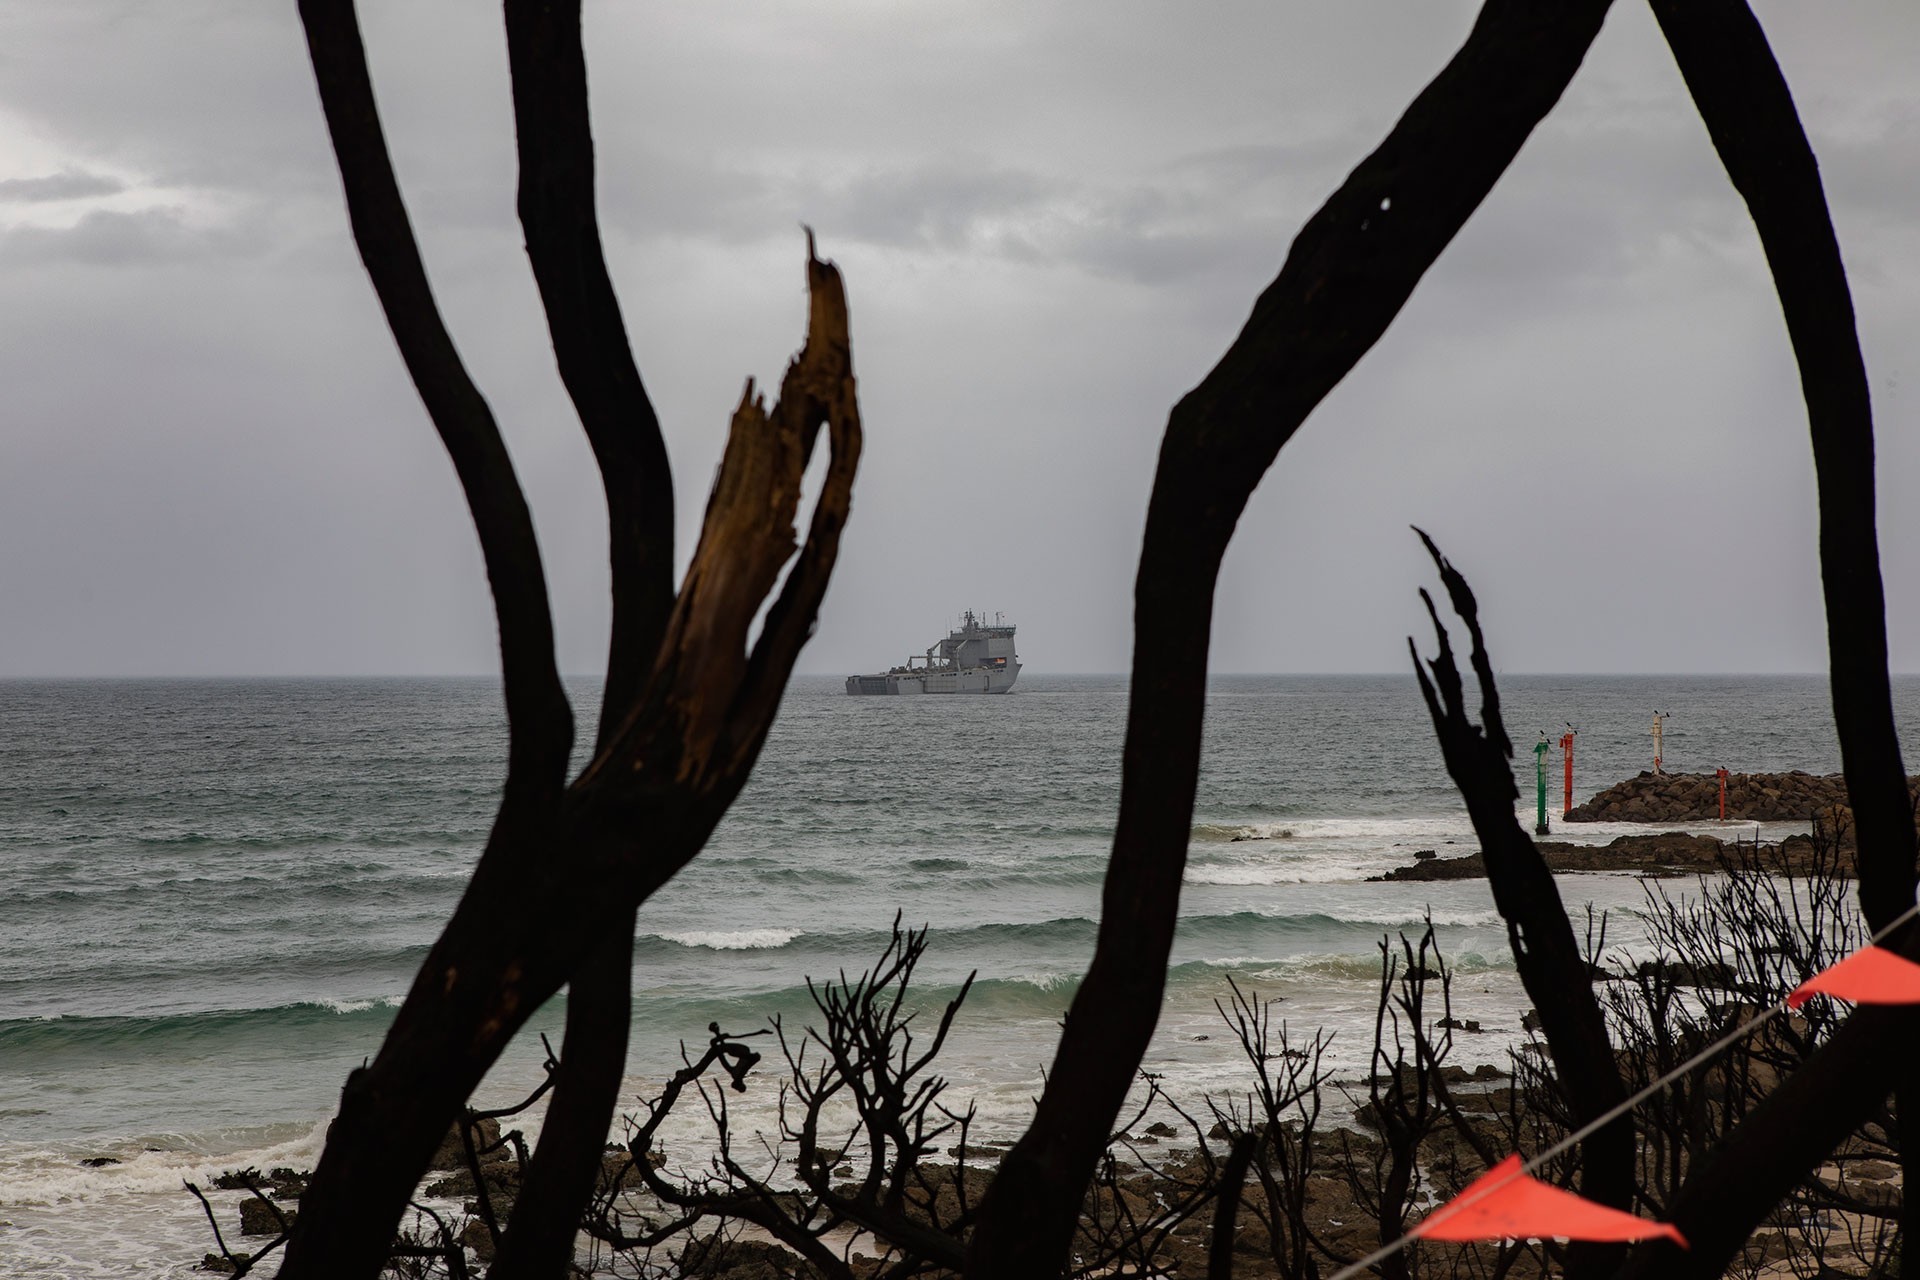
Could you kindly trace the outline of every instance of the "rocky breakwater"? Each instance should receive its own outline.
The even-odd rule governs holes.
[[[1709,873],[1719,869],[1724,844],[1714,837],[1680,832],[1620,836],[1605,846],[1589,846],[1542,840],[1534,842],[1552,872],[1629,872],[1652,876],[1679,876]],[[1373,881],[1438,881],[1483,878],[1487,875],[1483,855],[1477,852],[1463,856],[1442,858],[1425,849],[1416,855],[1416,863],[1368,878]],[[1805,862],[1807,839],[1800,836],[1796,847],[1791,839],[1786,851],[1794,856],[1795,865]]]
[[[1713,821],[1719,817],[1720,783],[1712,773],[1657,774],[1647,771],[1605,789],[1564,815],[1564,821],[1654,823]],[[1844,779],[1841,775],[1814,775],[1799,770],[1785,773],[1730,773],[1726,782],[1726,818],[1731,821],[1762,822],[1806,822],[1818,817],[1823,824],[1838,818],[1848,827],[1851,817]],[[1909,779],[1910,793],[1920,797],[1920,776]]]

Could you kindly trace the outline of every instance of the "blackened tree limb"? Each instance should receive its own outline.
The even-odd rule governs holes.
[[[508,0],[505,15],[520,167],[518,209],[561,375],[587,435],[601,474],[608,512],[612,605],[609,647],[596,750],[603,750],[635,707],[673,605],[674,494],[664,440],[630,348],[599,235],[586,73],[579,0]],[[556,1091],[492,1273],[502,1277],[561,1273],[570,1257],[581,1206],[593,1192],[624,1069],[629,1023],[633,917],[616,922],[570,983],[565,1043]]]
[[[518,205],[529,260],[541,295],[560,373],[599,464],[608,505],[612,580],[612,626],[600,728],[603,744],[631,712],[651,669],[673,600],[674,495],[664,440],[633,356],[603,254],[596,209],[595,173],[579,0],[507,0],[505,14],[520,166]]]
[[[636,792],[615,780],[630,774],[664,775],[697,791],[743,783],[778,708],[778,698],[801,647],[811,635],[851,507],[851,487],[864,441],[850,347],[850,322],[843,280],[835,264],[817,258],[808,232],[809,323],[806,345],[784,373],[777,400],[770,408],[751,380],[743,390],[694,554],[679,592],[657,663],[638,712],[574,785],[575,793],[617,803]],[[829,460],[805,541],[794,556],[800,478],[823,427],[829,438]],[[760,602],[773,590],[790,559],[793,564],[749,654],[748,635]]]
[[[1850,290],[1813,152],[1764,32],[1745,0],[1652,0],[1652,8],[1729,177],[1747,205],[1768,260],[1800,372],[1815,461],[1820,520],[1819,543],[1829,642],[1832,701],[1857,837],[1861,908],[1870,926],[1878,931],[1915,902],[1915,823],[1891,707],[1883,589],[1877,545],[1873,431],[1869,386],[1857,335]]]
[[[300,8],[320,97],[341,174],[355,241],[405,365],[454,465],[476,526],[493,594],[501,644],[505,700],[510,729],[507,795],[553,804],[563,783],[572,737],[571,713],[556,668],[548,598],[530,514],[491,411],[468,375],[439,314],[392,169],[351,0],[302,0]]]
[[[1254,1124],[1234,1139],[1223,1167],[1216,1193],[1215,1216],[1209,1234],[1208,1259],[1208,1280],[1231,1280],[1234,1260],[1235,1233],[1246,1176],[1261,1143],[1268,1140],[1268,1134]]]
[[[824,285],[810,292],[809,343],[815,333],[827,351],[822,359],[789,375],[780,397],[781,411],[796,415],[792,429],[801,432],[803,454],[810,454],[821,425],[829,432],[829,457],[822,498],[812,512],[807,539],[765,619],[752,652],[733,715],[735,736],[747,734],[752,724],[771,721],[800,650],[812,634],[850,510],[849,500],[863,441],[844,290]],[[812,230],[806,230],[811,271],[833,269],[817,259]]]
[[[1213,594],[1222,556],[1252,490],[1301,422],[1382,335],[1424,274],[1486,195],[1572,78],[1601,25],[1609,0],[1488,0],[1462,48],[1297,236],[1285,264],[1221,362],[1173,409],[1160,453],[1135,589],[1135,647],[1119,816],[1104,892],[1097,953],[1074,1000],[1033,1125],[1003,1161],[970,1247],[968,1274],[996,1279],[1058,1275],[1085,1192],[1157,1020],[1177,913],[1197,777]]]
[[[1469,634],[1471,663],[1482,693],[1481,725],[1474,725],[1467,714],[1462,680],[1447,633],[1430,596],[1420,592],[1435,628],[1438,654],[1423,666],[1410,638],[1415,670],[1449,773],[1463,797],[1482,850],[1495,903],[1504,920],[1519,976],[1538,1014],[1560,1087],[1571,1113],[1584,1125],[1626,1098],[1600,1005],[1594,996],[1589,963],[1575,935],[1549,868],[1514,816],[1518,793],[1511,770],[1512,747],[1501,717],[1498,695],[1471,587],[1424,532],[1419,533]],[[1581,1147],[1581,1194],[1618,1209],[1631,1209],[1636,1186],[1635,1129],[1628,1119],[1595,1132]],[[1568,1277],[1605,1275],[1625,1258],[1624,1246],[1575,1242],[1568,1248]]]

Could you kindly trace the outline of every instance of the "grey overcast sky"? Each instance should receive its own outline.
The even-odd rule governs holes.
[[[872,670],[925,647],[964,606],[1006,612],[1031,671],[1123,671],[1130,657],[1131,582],[1155,453],[1168,408],[1225,350],[1298,228],[1459,45],[1476,9],[1462,0],[970,0],[600,0],[586,9],[602,223],[630,334],[676,464],[684,560],[743,378],[776,379],[802,334],[802,221],[848,278],[868,443],[840,565],[803,671]],[[452,473],[407,381],[354,253],[292,0],[62,1],[0,11],[0,676],[491,672],[497,656],[484,575]],[[1644,5],[1621,0],[1571,90],[1380,343],[1289,444],[1243,519],[1220,585],[1215,671],[1402,671],[1427,567],[1407,524],[1428,527],[1480,590],[1498,665],[1516,671],[1806,671],[1824,667],[1811,458],[1791,355],[1758,246]],[[379,0],[362,13],[383,118],[438,294],[468,364],[499,415],[539,522],[566,671],[603,669],[605,523],[590,457],[559,385],[513,214],[515,167],[506,58],[496,5]],[[1819,155],[1853,286],[1879,427],[1880,526],[1895,669],[1920,671],[1920,438],[1920,7],[1902,0],[1766,0],[1759,7]]]

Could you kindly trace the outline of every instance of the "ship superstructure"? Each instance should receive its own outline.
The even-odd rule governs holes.
[[[1012,688],[1021,667],[1014,648],[1015,627],[1005,623],[999,614],[990,625],[983,616],[968,610],[963,616],[962,625],[924,652],[882,674],[848,676],[846,688],[849,695],[1004,693]]]

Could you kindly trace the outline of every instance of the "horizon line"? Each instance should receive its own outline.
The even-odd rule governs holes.
[[[169,681],[207,681],[282,680],[286,681],[501,680],[499,671],[436,671],[390,672],[271,672],[24,673],[0,674],[0,682]],[[1662,678],[1796,678],[1831,675],[1828,670],[1560,670],[1507,668],[1494,671],[1497,677]],[[1315,670],[1208,670],[1207,678],[1378,678],[1413,679],[1411,671]],[[1036,673],[1022,667],[1028,678],[1081,678],[1130,679],[1131,671],[1055,671]],[[834,670],[794,672],[793,679],[844,678],[844,673]],[[604,680],[605,672],[562,672],[562,681]],[[1890,677],[1905,678],[1920,675],[1920,671],[1889,670]]]

